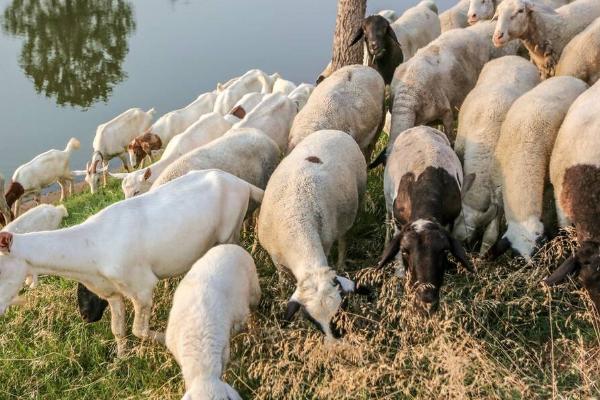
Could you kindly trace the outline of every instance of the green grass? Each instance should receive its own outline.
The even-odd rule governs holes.
[[[538,283],[562,258],[573,240],[567,235],[547,245],[532,265],[504,259],[497,263],[484,263],[476,259],[477,274],[468,274],[461,270],[447,276],[439,312],[432,318],[422,318],[411,307],[410,297],[390,268],[378,272],[373,267],[382,249],[384,236],[384,208],[380,170],[369,175],[369,194],[374,207],[366,201],[350,234],[347,274],[376,288],[376,301],[354,296],[339,321],[349,332],[343,341],[335,344],[324,344],[322,336],[301,318],[285,329],[279,322],[294,283],[277,274],[265,251],[260,248],[255,256],[263,291],[263,300],[251,319],[248,330],[232,339],[232,358],[224,378],[245,397],[265,399],[474,398],[528,399],[557,397],[575,399],[598,396],[600,392],[600,338],[597,320],[585,295],[571,282],[549,293]],[[164,347],[129,337],[131,353],[123,359],[116,359],[108,312],[100,322],[86,325],[79,316],[76,306],[76,283],[53,277],[42,278],[38,288],[24,291],[25,305],[10,309],[0,323],[0,399],[179,399],[185,390],[178,367]],[[110,185],[95,197],[86,192],[68,200],[66,204],[70,214],[65,226],[79,223],[108,205],[122,198],[118,182],[112,180]],[[162,283],[157,286],[152,328],[164,329],[176,280],[171,280],[166,288]],[[243,245],[249,249],[253,239],[251,232],[243,235]]]

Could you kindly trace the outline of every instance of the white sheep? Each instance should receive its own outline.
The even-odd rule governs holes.
[[[280,160],[280,150],[276,143],[261,131],[253,128],[234,128],[219,138],[184,155],[168,165],[152,184],[150,191],[154,191],[164,184],[193,170],[214,169],[222,170],[238,177],[262,189],[266,187],[268,180]],[[256,205],[252,204],[250,209],[254,209]]]
[[[117,354],[122,356],[126,350],[125,297],[134,303],[133,335],[164,342],[164,334],[149,330],[153,290],[158,280],[183,274],[207,251],[215,245],[238,242],[242,223],[250,200],[261,202],[263,191],[225,172],[213,170],[192,172],[150,193],[113,204],[79,225],[55,231],[20,234],[0,232],[0,311],[1,316],[20,290],[27,276],[54,275],[78,281],[102,298],[108,300],[111,311],[111,329],[117,341]]]
[[[286,95],[289,95],[296,87],[296,85],[292,82],[279,77],[274,82],[272,92],[275,93],[282,93]]]
[[[533,88],[540,82],[539,73],[533,64],[521,57],[515,56],[505,56],[489,62],[485,65],[474,88],[465,99],[459,112],[457,135],[454,148],[459,157],[463,162],[464,175],[473,177],[473,183],[464,192],[462,202],[462,212],[454,223],[453,236],[462,241],[472,242],[492,220],[496,221],[497,207],[491,201],[490,167],[503,122],[510,107],[516,99]],[[484,232],[483,243],[493,242],[496,238],[487,239]],[[497,231],[497,227],[490,226],[490,232]],[[487,247],[480,249],[485,252]]]
[[[550,163],[550,176],[553,187],[559,219],[562,227],[574,223],[577,235],[578,248],[552,275],[544,280],[547,285],[554,285],[569,276],[575,277],[587,291],[595,305],[596,310],[600,313],[600,272],[598,268],[598,259],[600,251],[600,205],[598,201],[600,184],[600,142],[597,135],[600,130],[600,104],[598,100],[600,93],[600,80],[578,97],[571,106],[557,136]]]
[[[377,15],[379,15],[385,18],[391,23],[395,21],[398,18],[396,13],[394,10],[386,9],[387,10],[382,10],[377,13]]]
[[[546,230],[542,221],[544,205],[548,200],[545,195],[550,158],[556,136],[566,114],[573,101],[589,87],[582,81],[574,77],[562,76],[548,79],[516,100],[511,107],[504,121],[495,151],[491,172],[493,196],[496,203],[503,210],[507,223],[507,232],[488,251],[488,258],[496,258],[511,247],[519,253],[526,261],[530,261],[532,254]]]
[[[492,19],[495,14],[497,6],[501,3],[502,0],[470,0],[469,8],[467,14],[469,24],[473,24],[479,21]],[[570,0],[540,0],[542,4],[552,8],[558,8],[570,2]]]
[[[437,14],[437,7],[433,1],[429,0],[423,0],[413,7],[408,9],[397,19],[391,24],[402,50],[404,61],[406,61],[413,57],[417,50],[427,45],[441,34],[440,19]]]
[[[315,86],[311,84],[306,83],[302,83],[295,88],[287,97],[296,103],[299,112],[305,106],[308,100],[315,88]]]
[[[145,131],[150,127],[152,118],[156,111],[153,108],[146,112],[139,108],[133,108],[124,112],[118,116],[107,122],[98,126],[93,143],[93,148],[94,152],[91,160],[86,167],[86,171],[77,171],[77,175],[85,175],[85,179],[89,186],[92,194],[96,193],[98,189],[100,181],[100,174],[102,173],[104,186],[107,183],[108,167],[109,162],[112,158],[119,157],[127,171],[131,170],[126,156],[129,143],[137,136],[141,133]]]
[[[516,54],[517,46],[506,50],[506,54],[497,52],[490,40],[494,29],[494,24],[488,20],[467,28],[451,30],[443,34],[424,48],[420,49],[415,56],[397,68],[391,86],[392,100],[393,98],[391,129],[388,150],[400,133],[412,127],[430,123],[437,120],[442,121],[446,134],[453,143],[454,111],[459,108],[466,96],[475,85],[480,72],[486,62],[494,58],[509,54]]]
[[[303,306],[317,327],[330,339],[334,333],[330,323],[340,306],[342,293],[355,290],[352,281],[336,276],[335,271],[329,267],[327,257],[334,242],[338,242],[338,266],[343,268],[346,246],[344,236],[353,224],[361,198],[366,191],[366,162],[356,142],[345,131],[323,130],[314,133],[301,142],[281,163],[273,174],[267,186],[258,221],[258,237],[261,244],[270,255],[275,265],[289,269],[297,280],[297,287],[288,304],[287,320]]]
[[[217,96],[215,93],[210,92],[199,95],[192,103],[183,108],[172,111],[162,116],[143,134],[137,137],[129,143],[128,148],[131,166],[137,167],[146,155],[152,157],[151,150],[156,151],[165,148],[174,136],[182,132],[186,129],[203,115],[212,111],[214,107]]]
[[[223,115],[227,114],[234,106],[245,94],[253,92],[268,93],[272,92],[273,86],[276,80],[280,76],[277,74],[269,75],[257,69],[254,69],[249,71],[234,81],[227,87],[223,91],[219,93],[215,103],[214,111],[218,112]]]
[[[281,93],[273,93],[265,96],[262,101],[239,122],[234,125],[233,128],[255,128],[260,130],[274,141],[282,152],[286,150],[292,124],[298,112],[298,106],[296,102]]]
[[[236,245],[219,245],[208,251],[201,259],[197,261],[179,284],[175,292],[166,330],[166,345],[181,367],[186,387],[186,393],[183,399],[241,399],[238,393],[229,385],[220,379],[229,360],[230,353],[229,338],[242,330],[248,318],[251,309],[258,305],[261,295],[256,267],[252,258],[244,249]]]
[[[17,168],[12,177],[12,181],[9,186],[5,195],[6,202],[9,207],[14,206],[14,214],[16,218],[19,214],[19,210],[22,196],[33,195],[39,204],[42,189],[56,182],[60,185],[61,191],[60,201],[64,201],[67,196],[67,185],[68,183],[70,193],[73,194],[73,175],[70,168],[70,159],[73,152],[80,148],[80,142],[75,138],[71,138],[63,151],[54,149],[45,152],[37,156],[32,160],[24,164]]]
[[[467,15],[469,7],[470,0],[460,0],[454,6],[442,13],[441,13],[439,17],[441,26],[441,33],[446,32],[453,29],[458,29],[463,28],[468,26],[468,19]]]
[[[577,35],[566,45],[558,62],[556,68],[556,76],[569,75],[581,79],[592,86],[596,81],[600,79],[600,16],[583,31]]]
[[[26,233],[40,231],[45,231],[54,230],[58,228],[64,218],[68,217],[68,213],[66,207],[63,205],[55,206],[48,204],[41,204],[31,209],[30,209],[14,220],[2,228],[1,231],[15,233]]]
[[[211,112],[203,116],[190,126],[183,132],[173,138],[165,150],[160,160],[146,168],[129,173],[111,173],[112,176],[118,179],[123,179],[121,187],[126,198],[130,198],[148,191],[154,182],[169,165],[185,154],[214,140],[220,137],[231,128],[232,124],[224,117],[220,114],[215,112]]]
[[[379,73],[372,68],[360,65],[353,65],[344,67],[336,71],[328,78],[316,87],[306,104],[295,118],[289,136],[288,152],[292,151],[299,143],[314,132],[327,129],[344,131],[355,139],[364,154],[369,155],[383,125],[385,84]]]
[[[535,63],[544,79],[554,75],[556,65],[565,47],[570,40],[585,29],[590,23],[600,16],[600,0],[577,0],[555,10],[545,5],[540,0],[504,0],[498,7],[496,11],[497,23],[493,38],[494,45],[501,47],[514,39],[520,39],[529,52],[531,60]]]

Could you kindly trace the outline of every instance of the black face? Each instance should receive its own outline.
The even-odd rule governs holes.
[[[419,229],[410,228],[405,233],[400,244],[404,264],[409,274],[409,283],[414,287],[418,300],[426,311],[435,311],[439,302],[439,291],[443,283],[445,271],[448,267],[447,253],[450,247],[446,232],[439,228],[437,224],[429,223]]]
[[[86,288],[83,284],[78,283],[77,294],[79,310],[84,322],[91,323],[99,321],[102,317],[104,311],[108,305],[107,300],[102,299]]]
[[[590,242],[584,242],[581,247],[577,252],[576,258],[579,266],[579,274],[578,278],[582,285],[588,292],[596,307],[596,310],[600,312],[600,249],[597,243]]]
[[[383,55],[385,48],[385,44],[386,36],[390,27],[389,21],[383,17],[378,15],[374,15],[366,18],[363,24],[364,37],[369,54],[377,58]]]

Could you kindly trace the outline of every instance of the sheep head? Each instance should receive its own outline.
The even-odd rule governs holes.
[[[429,314],[436,310],[439,302],[439,292],[444,280],[444,274],[449,267],[447,253],[451,253],[467,270],[474,272],[473,267],[467,258],[466,253],[461,244],[436,222],[421,219],[407,225],[398,233],[393,238],[385,249],[379,266],[383,266],[392,260],[400,251],[404,265],[408,265],[409,278],[407,283],[411,285],[416,292],[417,305]]]
[[[493,38],[493,42],[496,47],[502,47],[512,40],[523,38],[529,28],[531,14],[534,8],[533,4],[527,0],[504,0],[497,8],[493,19],[497,21]]]
[[[384,56],[385,53],[388,49],[390,40],[400,47],[400,45],[393,29],[387,19],[379,15],[373,15],[364,19],[364,20],[361,26],[357,31],[350,45],[351,47],[363,38],[367,46],[367,50],[370,56],[370,64]]]
[[[501,0],[470,0],[469,8],[467,13],[468,19],[468,23],[472,25],[479,21],[491,19],[494,15],[496,7]]]

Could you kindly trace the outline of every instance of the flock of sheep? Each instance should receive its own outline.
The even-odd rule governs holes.
[[[238,399],[238,393],[220,379],[229,358],[229,335],[241,329],[261,295],[254,259],[237,244],[244,221],[251,220],[260,243],[278,268],[290,271],[298,282],[284,314],[288,321],[300,310],[329,340],[341,336],[332,321],[349,293],[368,294],[370,290],[336,273],[345,267],[346,233],[351,229],[367,187],[367,166],[383,126],[390,133],[387,148],[368,167],[384,164],[387,240],[379,266],[396,261],[397,271],[415,291],[417,307],[429,313],[436,309],[445,272],[452,267],[448,253],[470,272],[474,269],[463,245],[479,246],[481,256],[492,260],[511,249],[530,262],[541,241],[556,233],[557,228],[575,224],[579,247],[544,283],[552,285],[575,275],[600,308],[600,145],[600,82],[600,0],[464,0],[438,17],[435,3],[425,0],[398,17],[390,9],[366,18],[350,45],[365,44],[365,65],[346,66],[332,73],[329,65],[319,77],[317,86],[295,83],[253,69],[152,123],[153,110],[130,109],[97,128],[92,157],[85,171],[70,171],[69,158],[80,142],[72,138],[64,151],[49,150],[16,170],[0,204],[0,314],[15,302],[23,283],[35,287],[38,275],[57,275],[80,282],[78,297],[81,314],[88,323],[99,320],[108,304],[119,356],[126,352],[125,297],[134,303],[133,335],[165,343],[182,368],[188,399]],[[93,194],[107,177],[109,160],[119,157],[128,173],[110,174],[120,179],[126,199],[110,206],[79,225],[57,231],[66,209],[43,204],[19,216],[21,199],[27,196],[39,197],[43,188],[58,181],[64,200],[75,175],[83,175]],[[159,280],[185,274],[175,293],[166,333],[149,330],[153,290]],[[327,259],[335,241],[339,253],[335,270]],[[425,125],[441,122],[443,131]],[[453,127],[458,109],[458,129]]]

